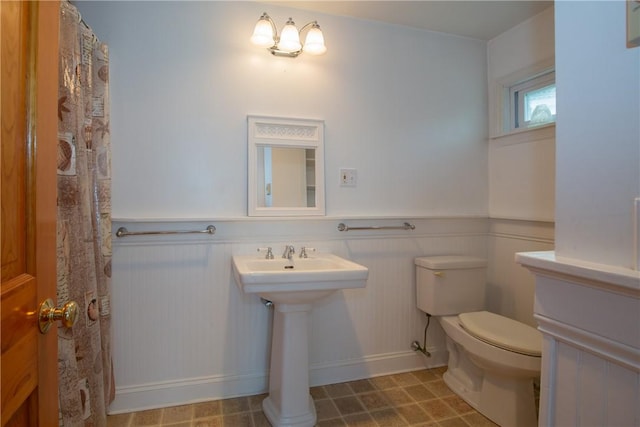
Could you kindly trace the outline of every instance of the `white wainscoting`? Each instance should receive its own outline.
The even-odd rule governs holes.
[[[232,278],[231,255],[255,253],[258,247],[272,246],[277,257],[285,244],[311,247],[345,257],[369,267],[369,277],[366,288],[338,292],[316,303],[312,312],[310,336],[310,381],[312,385],[327,384],[447,364],[447,355],[443,334],[437,322],[431,322],[426,346],[433,356],[429,359],[409,347],[414,340],[422,341],[426,317],[416,308],[413,258],[420,256],[446,254],[463,254],[488,257],[489,220],[485,218],[324,218],[314,219],[243,218],[220,220],[113,220],[113,231],[124,225],[130,231],[205,229],[211,223],[217,228],[215,235],[169,235],[113,237],[112,319],[116,398],[108,410],[112,414],[264,392],[267,388],[272,314],[257,297],[242,294]],[[337,227],[341,221],[351,226],[374,225],[401,225],[406,220],[417,226],[414,231],[384,230],[338,232]],[[509,234],[524,240],[522,231],[503,230],[500,239]],[[541,234],[529,226],[526,233]],[[513,253],[500,258],[513,260]]]
[[[541,379],[540,414],[540,426],[640,426],[640,272],[621,268],[556,257],[552,251],[518,254],[518,261],[531,270],[536,276],[535,316],[544,337]]]
[[[487,277],[487,309],[529,325],[533,327],[538,327],[533,315],[535,284],[535,277],[525,268],[515,262],[515,254],[524,251],[548,251],[554,249],[554,224],[550,222],[525,221],[494,218],[490,220],[488,247],[488,255],[489,265]]]

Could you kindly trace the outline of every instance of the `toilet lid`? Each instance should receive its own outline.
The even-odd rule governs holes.
[[[486,311],[463,313],[458,315],[461,326],[468,332],[475,337],[498,347],[511,351],[527,355],[536,356],[541,356],[542,344],[542,335],[539,331],[532,327],[511,319]]]

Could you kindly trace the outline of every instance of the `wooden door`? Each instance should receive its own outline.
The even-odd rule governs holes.
[[[1,251],[0,317],[1,337],[1,426],[58,426],[57,364],[57,335],[55,325],[46,335],[39,333],[37,318],[38,304],[46,298],[56,299],[56,183],[59,2],[27,2],[2,0],[0,4],[1,61],[1,108],[0,112],[1,132],[0,174],[1,178],[1,224],[0,229]]]

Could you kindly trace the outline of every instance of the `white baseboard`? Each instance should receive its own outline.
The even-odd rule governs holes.
[[[153,383],[149,384],[120,387],[116,387],[116,395],[114,400],[108,408],[108,414],[115,414],[160,408],[240,396],[258,394],[266,391],[268,382],[267,372],[248,375],[223,375]]]
[[[115,414],[159,408],[241,396],[260,394],[268,391],[268,372],[245,375],[223,375],[149,384],[117,387],[115,399],[109,407],[108,414]],[[361,379],[446,365],[448,353],[444,350],[431,349],[431,358],[418,352],[410,351],[369,356],[362,358],[311,366],[309,375],[311,387]]]
[[[368,378],[397,373],[442,366],[447,364],[448,351],[444,350],[429,349],[431,357],[426,356],[419,352],[408,351],[369,356],[364,358],[321,365],[313,365],[310,369],[310,384],[313,386],[331,384]]]

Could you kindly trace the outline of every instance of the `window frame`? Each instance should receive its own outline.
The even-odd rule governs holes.
[[[503,131],[507,132],[511,132],[535,127],[555,123],[557,115],[553,114],[553,120],[543,123],[531,125],[529,121],[524,120],[524,100],[527,93],[555,84],[555,69],[548,69],[510,85],[504,87],[504,96],[507,102],[504,103],[505,107],[505,126]]]

